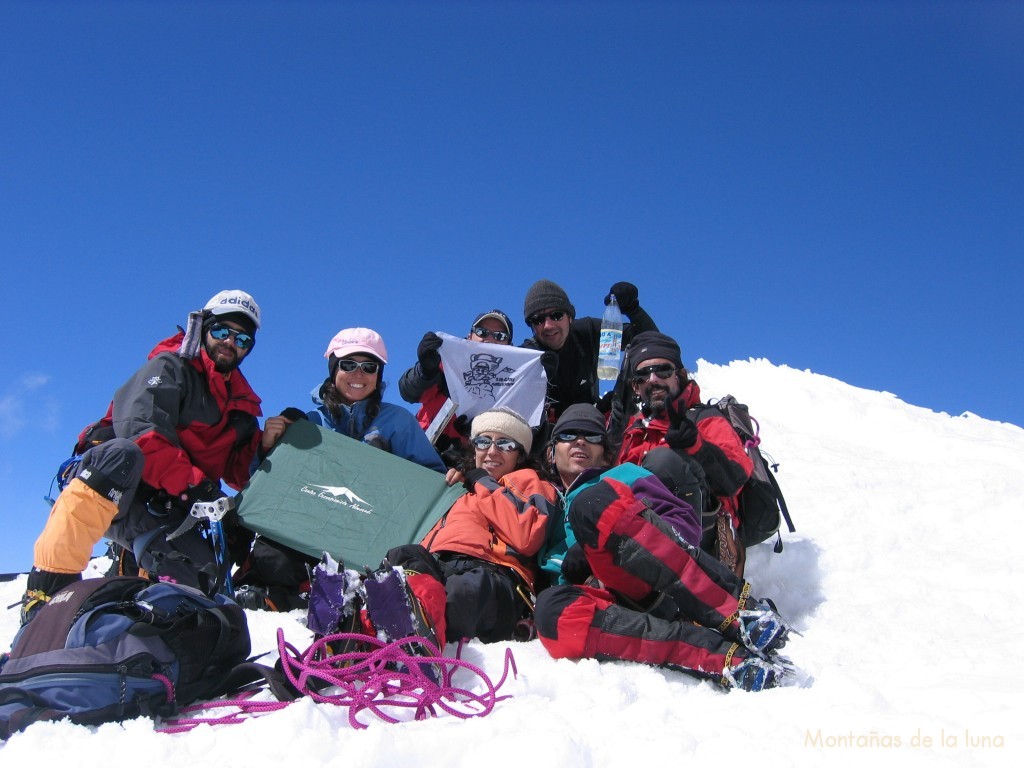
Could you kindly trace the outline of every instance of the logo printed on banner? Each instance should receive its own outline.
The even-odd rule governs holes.
[[[472,419],[481,412],[497,406],[507,407],[519,413],[532,425],[541,424],[548,383],[540,361],[541,351],[530,349],[488,344],[466,339],[458,339],[442,332],[437,332],[443,342],[439,350],[450,399],[455,405],[455,414]]]
[[[515,369],[507,366],[502,367],[503,358],[487,353],[478,353],[470,356],[470,369],[462,372],[463,380],[467,392],[478,397],[485,396],[497,401],[496,389],[511,387],[517,380],[515,376],[507,375],[515,373]]]
[[[348,507],[367,515],[372,514],[373,509],[371,505],[348,488],[343,486],[326,486],[310,484],[304,484],[300,491],[332,503]],[[313,489],[323,489],[319,491]]]

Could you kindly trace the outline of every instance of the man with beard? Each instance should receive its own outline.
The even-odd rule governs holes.
[[[657,466],[663,458],[655,449],[666,447],[682,458],[701,484],[707,484],[698,504],[687,498],[702,515],[705,534],[701,547],[714,554],[738,575],[742,576],[745,554],[736,533],[739,524],[737,496],[754,469],[732,425],[716,408],[702,408],[700,390],[682,364],[680,348],[674,339],[654,330],[635,335],[626,352],[624,372],[639,404],[639,412],[630,418],[622,435],[618,463],[631,462],[648,468],[664,480],[666,474]],[[667,483],[678,495],[688,481],[681,478],[676,488]]]
[[[539,280],[530,287],[524,301],[524,319],[534,333],[521,346],[543,351],[542,359],[548,379],[546,431],[542,432],[540,444],[546,444],[551,425],[574,403],[599,403],[599,390],[597,372],[601,319],[592,317],[577,318],[575,308],[562,288],[551,280]],[[634,334],[644,331],[657,331],[657,325],[640,305],[637,286],[627,282],[616,282],[605,297],[606,306],[614,296],[621,312],[631,320],[623,326],[623,345],[627,344]]]
[[[700,518],[690,503],[672,492],[682,461],[669,447],[654,447],[644,459],[657,455],[666,480],[630,462],[609,468],[609,446],[603,418],[594,405],[574,404],[560,417],[547,450],[548,463],[563,500],[564,518],[551,521],[539,562],[552,584],[537,595],[534,624],[542,644],[554,658],[621,659],[668,667],[733,688],[760,690],[791,682],[792,664],[777,652],[785,645],[790,628],[771,602],[751,597],[752,586],[720,562],[695,548],[701,535]]]
[[[201,311],[190,314],[188,327],[156,345],[146,363],[116,392],[104,418],[84,430],[75,449],[82,459],[74,477],[64,486],[34,547],[34,560],[21,610],[23,624],[59,590],[80,578],[95,545],[104,536],[117,543],[149,578],[183,583],[213,594],[222,587],[227,563],[220,564],[202,525],[187,526],[193,503],[222,498],[221,480],[238,490],[248,481],[253,458],[269,451],[291,421],[280,416],[267,419],[264,430],[259,429],[260,401],[238,367],[253,349],[260,324],[260,308],[249,294],[233,289],[216,294]]]

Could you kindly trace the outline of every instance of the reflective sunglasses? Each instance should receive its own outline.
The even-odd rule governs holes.
[[[338,367],[343,371],[347,373],[354,372],[357,368],[361,369],[363,373],[370,375],[376,374],[382,364],[376,361],[359,361],[348,359],[342,359],[338,361]]]
[[[476,336],[482,339],[492,338],[497,342],[504,342],[509,340],[510,334],[503,331],[493,331],[479,326],[477,326],[472,329],[472,333]]]
[[[537,313],[527,318],[527,322],[532,326],[538,326],[543,324],[548,318],[555,322],[561,321],[566,314],[566,311],[558,310],[547,313]]]
[[[636,369],[632,377],[634,381],[639,384],[647,381],[652,373],[659,379],[666,380],[672,377],[677,370],[675,366],[669,363],[660,364],[648,366]]]
[[[254,343],[254,337],[248,333],[240,332],[226,326],[219,324],[215,324],[210,327],[209,332],[214,339],[221,341],[232,338],[236,346],[241,349],[246,350],[250,349]]]
[[[493,443],[500,451],[508,453],[513,451],[520,450],[521,446],[514,440],[510,438],[500,438],[494,439],[488,436],[479,436],[474,438],[470,441],[476,450],[481,451],[485,451],[489,449]]]
[[[599,434],[576,432],[560,432],[555,435],[556,442],[572,443],[581,438],[591,444],[602,444],[605,439],[603,435]]]

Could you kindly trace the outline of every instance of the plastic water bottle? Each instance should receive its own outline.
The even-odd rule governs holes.
[[[602,380],[616,380],[620,367],[622,332],[623,324],[622,315],[613,294],[603,314],[599,340],[599,352],[597,370],[598,377]]]

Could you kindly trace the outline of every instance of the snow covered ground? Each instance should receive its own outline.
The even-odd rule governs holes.
[[[799,531],[786,536],[781,555],[762,544],[748,553],[747,573],[756,594],[770,596],[801,633],[785,649],[801,671],[800,685],[753,694],[723,692],[681,674],[627,663],[553,661],[539,644],[468,645],[463,656],[498,680],[506,647],[512,647],[520,674],[500,691],[511,696],[486,717],[463,721],[450,716],[393,725],[362,715],[372,726],[359,732],[348,725],[347,710],[302,700],[281,711],[235,726],[203,726],[185,735],[159,734],[147,719],[92,728],[62,724],[37,724],[0,747],[4,766],[134,764],[197,766],[268,766],[339,763],[352,766],[620,766],[641,761],[646,765],[862,765],[876,760],[928,766],[1017,765],[1024,752],[1022,637],[1024,625],[1022,565],[1015,531],[1024,496],[1024,429],[967,415],[951,416],[908,405],[890,394],[862,390],[820,375],[753,360],[720,366],[701,361],[696,375],[706,399],[730,393],[749,405],[762,426],[763,447],[781,464],[779,477]],[[249,613],[254,650],[273,650],[277,627],[299,648],[310,640],[300,614]],[[17,610],[0,611],[0,645],[8,646],[17,628]],[[24,579],[0,585],[0,605],[15,603],[24,589]]]

